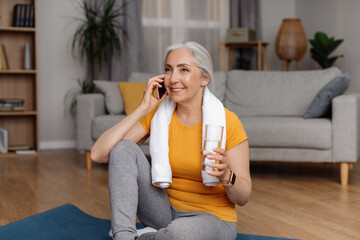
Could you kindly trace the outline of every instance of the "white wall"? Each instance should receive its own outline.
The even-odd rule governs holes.
[[[76,86],[74,79],[84,77],[84,67],[80,65],[80,61],[73,58],[71,52],[71,35],[74,33],[77,23],[70,17],[76,15],[75,2],[67,0],[63,1],[51,0],[38,0],[37,5],[38,17],[37,21],[38,25],[38,54],[39,76],[39,102],[40,148],[58,148],[75,147],[75,125],[73,119],[69,116],[64,114],[64,106],[63,101],[65,93],[73,86]]]
[[[351,72],[351,80],[349,90],[351,92],[360,92],[360,47],[358,43],[360,42],[360,30],[359,32],[360,17],[359,13],[360,7],[360,1],[356,0],[298,0],[296,3],[296,16],[301,18],[308,38],[313,38],[315,32],[322,31],[330,36],[334,36],[337,39],[344,39],[344,41],[333,54],[338,55],[343,54],[344,58],[336,60],[335,65],[338,67],[344,72],[349,71]],[[310,54],[307,54],[304,58],[302,62],[305,69],[314,69],[320,67],[310,58]]]

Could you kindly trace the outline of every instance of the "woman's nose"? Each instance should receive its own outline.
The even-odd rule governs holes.
[[[171,72],[169,75],[168,81],[172,84],[177,82],[178,80],[178,74],[177,76],[176,72]]]

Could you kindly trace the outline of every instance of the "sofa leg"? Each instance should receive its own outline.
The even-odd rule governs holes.
[[[90,151],[88,150],[86,150],[85,153],[86,167],[88,171],[91,171],[92,164],[90,156]]]
[[[349,166],[350,164],[345,162],[341,162],[343,163],[340,163],[340,167],[341,179],[341,185],[345,186],[348,185],[349,171]]]

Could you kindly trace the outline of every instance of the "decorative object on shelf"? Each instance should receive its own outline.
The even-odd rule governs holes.
[[[230,43],[247,42],[252,41],[256,41],[256,32],[248,28],[230,28],[232,29],[227,29],[226,42]]]
[[[0,70],[5,70],[9,69],[9,65],[7,55],[5,50],[5,46],[3,45],[1,45],[0,48]]]
[[[82,58],[86,57],[91,71],[91,80],[90,84],[93,85],[93,80],[98,78],[98,71],[102,68],[102,64],[107,62],[115,55],[121,56],[122,46],[123,42],[128,39],[128,35],[124,26],[118,21],[119,17],[124,16],[123,9],[128,3],[128,1],[119,7],[115,7],[116,0],[93,1],[89,0],[81,0],[81,9],[85,18],[80,20],[82,22],[73,35],[72,44],[72,51],[79,50]],[[77,20],[80,18],[74,18]]]
[[[13,10],[13,26],[16,27],[34,27],[34,5],[32,4],[15,4]]]
[[[4,128],[0,127],[0,153],[7,153],[8,151],[8,131]]]
[[[276,39],[275,50],[279,58],[283,61],[283,65],[282,70],[289,70],[289,66],[292,60],[297,62],[298,69],[302,70],[300,61],[306,53],[307,47],[307,40],[305,32],[300,19],[283,19],[282,23],[278,32]]]
[[[29,42],[25,42],[24,49],[24,69],[26,70],[30,70],[31,68],[31,64],[30,49]]]
[[[323,69],[331,67],[338,58],[343,57],[345,56],[343,55],[339,55],[331,57],[328,56],[344,41],[343,39],[339,39],[335,40],[333,36],[329,38],[326,33],[320,32],[316,32],[314,36],[314,39],[310,39],[309,41],[312,46],[310,50],[311,54],[311,56]]]

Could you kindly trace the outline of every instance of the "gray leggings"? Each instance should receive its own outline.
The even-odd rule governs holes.
[[[200,240],[232,240],[236,239],[237,229],[237,223],[224,221],[212,214],[203,212],[189,212],[176,210],[171,205],[166,190],[154,187],[151,183],[151,168],[149,163],[143,152],[134,142],[127,140],[123,140],[116,144],[110,153],[109,170],[109,189],[111,209],[111,217],[112,231],[115,239],[161,240],[165,239],[170,240],[189,240],[193,239]],[[159,230],[157,232],[144,234],[137,238],[136,227],[136,214],[143,225],[152,227]]]

